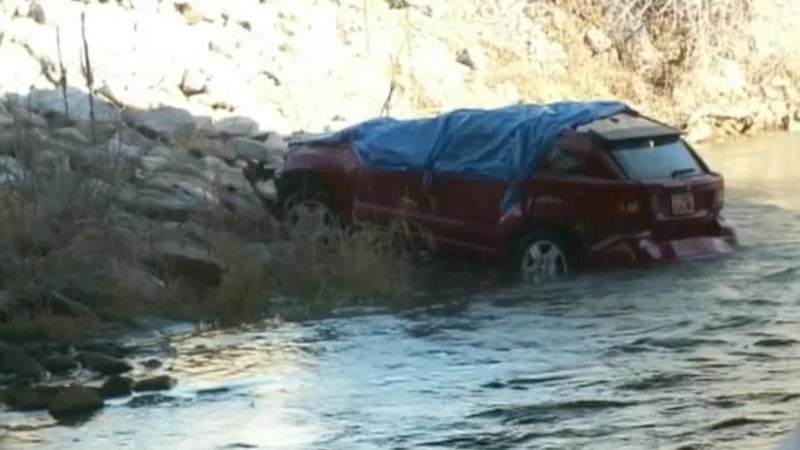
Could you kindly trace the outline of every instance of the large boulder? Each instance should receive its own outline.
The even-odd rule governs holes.
[[[171,143],[183,139],[188,139],[193,135],[197,128],[197,124],[195,118],[189,111],[179,108],[166,106],[151,110],[138,110],[132,109],[124,111],[123,116],[126,123],[133,127],[147,137],[151,139],[161,139]]]
[[[104,406],[103,400],[96,390],[76,385],[71,385],[60,390],[50,404],[48,409],[51,415],[58,420],[67,419],[73,417],[92,413],[100,409]]]
[[[35,387],[12,387],[7,389],[1,399],[12,408],[19,411],[30,411],[47,409],[62,388],[53,386],[39,386]]]
[[[225,270],[223,263],[209,252],[198,245],[170,240],[165,240],[155,246],[155,263],[164,267],[174,275],[203,285],[216,286],[221,282]]]
[[[89,121],[91,118],[92,104],[94,109],[94,121],[99,122],[107,122],[114,123],[119,121],[121,116],[116,107],[96,96],[92,99],[85,90],[68,86],[66,94],[66,102],[62,91],[58,89],[40,89],[32,91],[27,98],[20,99],[21,104],[30,104],[32,109],[42,115],[57,118],[66,118],[74,120]]]

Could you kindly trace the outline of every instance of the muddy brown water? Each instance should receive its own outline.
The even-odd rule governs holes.
[[[773,449],[800,417],[800,178],[800,135],[782,134],[703,148],[702,155],[728,178],[727,217],[738,229],[743,246],[740,253],[722,260],[608,274],[584,275],[565,284],[536,289],[506,288],[473,293],[466,306],[402,314],[379,313],[293,324],[178,335],[160,356],[180,383],[169,393],[112,401],[90,421],[71,427],[54,425],[47,414],[0,412],[0,449],[130,448],[135,449],[452,449]]]

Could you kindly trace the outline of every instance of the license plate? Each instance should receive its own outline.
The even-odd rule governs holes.
[[[695,208],[694,203],[694,194],[690,192],[688,193],[673,194],[671,197],[671,210],[673,215],[685,215],[694,213]]]

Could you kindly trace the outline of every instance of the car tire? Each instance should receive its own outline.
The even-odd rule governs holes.
[[[565,279],[572,274],[575,266],[573,260],[569,243],[558,234],[544,231],[535,231],[527,234],[520,242],[512,261],[512,267],[515,278],[525,284],[541,284]]]
[[[281,201],[281,216],[283,222],[291,228],[304,225],[334,227],[338,224],[339,220],[327,190],[313,183],[309,183],[291,189]]]

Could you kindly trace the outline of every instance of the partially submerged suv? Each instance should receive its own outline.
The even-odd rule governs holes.
[[[737,245],[735,233],[723,220],[724,186],[722,176],[713,172],[682,138],[679,130],[642,115],[620,102],[562,102],[542,105],[530,104],[488,110],[462,109],[431,118],[411,120],[377,118],[337,132],[294,142],[275,178],[280,208],[290,219],[309,211],[381,224],[402,220],[431,237],[440,251],[462,251],[509,265],[528,282],[560,277],[578,269],[600,269],[656,262],[702,258],[731,253]]]

